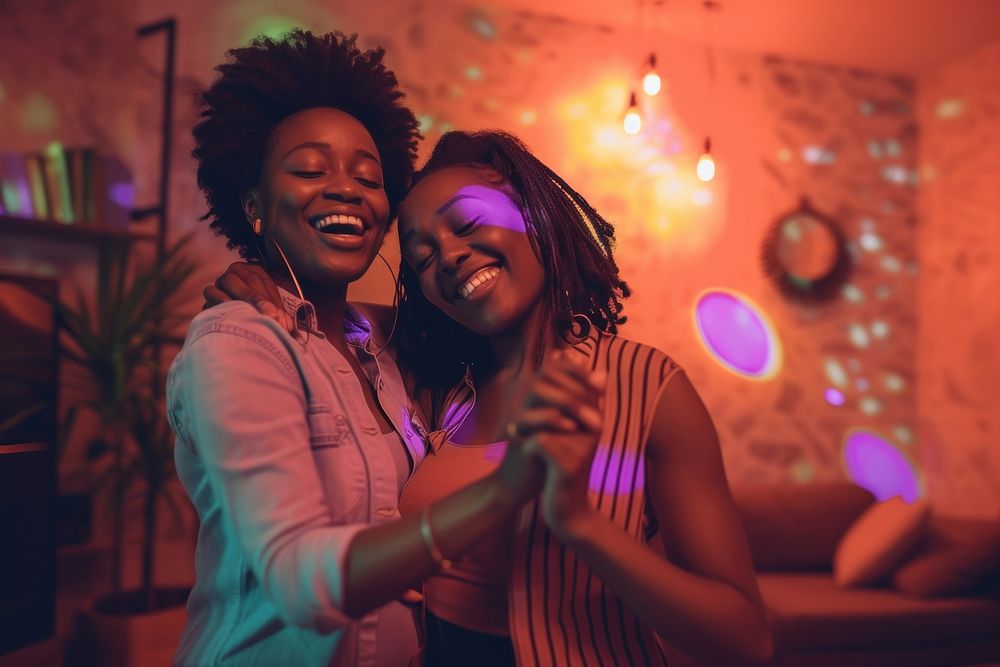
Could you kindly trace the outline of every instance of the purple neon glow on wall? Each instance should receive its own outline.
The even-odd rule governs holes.
[[[712,291],[701,295],[695,307],[695,319],[699,336],[713,356],[725,367],[741,375],[757,378],[767,377],[776,372],[780,357],[780,346],[777,338],[767,320],[748,299],[736,293],[725,291]]]
[[[916,501],[921,495],[920,485],[916,472],[908,459],[889,442],[875,433],[858,429],[850,432],[845,441],[843,454],[848,473],[855,483],[873,493],[880,502],[898,495],[907,503]]]
[[[132,183],[116,183],[111,186],[109,190],[109,195],[112,201],[124,208],[132,208],[135,200],[135,187]]]
[[[830,405],[838,407],[844,405],[846,401],[845,395],[838,389],[831,387],[825,390],[824,395],[826,400]]]

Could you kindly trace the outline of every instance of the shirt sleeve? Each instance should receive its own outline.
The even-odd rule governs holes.
[[[224,319],[187,341],[167,392],[171,415],[184,435],[177,446],[189,446],[203,464],[208,481],[221,506],[225,522],[267,595],[287,623],[326,633],[352,621],[342,610],[346,553],[353,536],[367,525],[335,525],[311,451],[305,391],[302,379],[274,323],[261,317],[252,327],[230,324]]]

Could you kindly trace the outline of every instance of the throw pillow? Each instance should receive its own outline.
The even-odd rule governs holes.
[[[918,597],[949,597],[973,594],[989,587],[1000,575],[1000,521],[960,519],[932,516],[925,539],[914,556],[901,565],[893,576],[893,586],[902,592]]]
[[[877,503],[864,512],[847,531],[838,545],[834,557],[834,579],[838,586],[845,587],[871,585],[879,582],[888,577],[893,571],[918,545],[928,518],[928,505],[925,500],[907,504],[900,496]]]

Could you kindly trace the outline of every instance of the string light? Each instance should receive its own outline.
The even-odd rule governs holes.
[[[707,75],[709,90],[708,112],[705,117],[712,118],[715,114],[715,76],[714,41],[711,28],[710,14],[719,7],[714,0],[703,0],[703,6],[705,10],[703,27],[705,35],[705,47]],[[705,183],[711,182],[716,174],[716,166],[711,151],[711,138],[706,134],[704,145],[704,151],[697,161],[696,170],[697,179]]]
[[[710,182],[715,178],[716,168],[711,152],[711,141],[709,137],[706,137],[704,145],[704,153],[699,157],[696,168],[697,177],[703,182]]]
[[[662,82],[660,77],[656,70],[656,57],[655,53],[650,53],[648,61],[648,69],[642,80],[642,86],[645,93],[650,96],[655,96],[661,91]]]
[[[624,128],[625,132],[630,135],[636,135],[641,129],[642,123],[642,119],[639,111],[635,92],[631,92],[629,106],[623,120]]]

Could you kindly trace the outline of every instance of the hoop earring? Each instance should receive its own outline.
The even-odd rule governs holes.
[[[274,245],[278,252],[286,267],[295,287],[297,293],[301,301],[306,302],[303,291],[291,266],[287,259],[287,258],[281,247],[273,237],[268,236],[268,237]]]
[[[395,330],[398,320],[399,307],[398,307],[400,288],[400,279],[379,250],[376,255],[386,267],[393,279],[394,288],[393,293],[393,320],[390,331],[383,344],[377,351],[373,352],[369,351],[369,353],[376,357],[388,348]]]
[[[593,328],[593,324],[587,315],[579,313],[571,313],[571,322],[569,327],[562,335],[563,340],[571,345],[580,344],[588,338]]]
[[[248,220],[255,238],[253,239],[258,253],[257,261],[259,261],[262,265],[266,263],[266,254],[257,237],[264,236],[262,218],[256,217],[252,220]],[[251,264],[255,262],[254,258],[248,258],[248,260]]]

